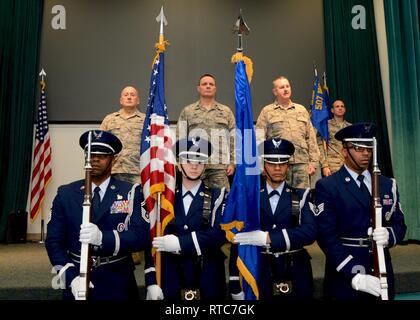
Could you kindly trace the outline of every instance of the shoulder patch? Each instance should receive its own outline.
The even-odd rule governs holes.
[[[309,206],[314,215],[317,216],[321,214],[324,210],[324,203],[322,203],[317,206],[310,202],[309,201]]]
[[[144,220],[148,223],[150,223],[150,218],[149,213],[146,211],[145,207],[146,201],[144,200],[141,204],[141,215]]]

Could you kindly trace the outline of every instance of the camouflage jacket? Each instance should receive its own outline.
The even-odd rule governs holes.
[[[206,138],[212,143],[213,151],[208,167],[211,169],[222,169],[226,168],[228,164],[234,164],[234,140],[236,124],[234,115],[230,108],[217,102],[209,109],[203,107],[199,101],[187,106],[182,110],[178,120],[176,134],[179,139],[187,136],[200,136]]]
[[[257,143],[260,143],[266,139],[277,137],[286,139],[293,143],[295,147],[295,152],[290,161],[291,164],[307,163],[316,166],[319,160],[319,151],[315,132],[310,119],[309,114],[305,107],[299,104],[293,102],[288,107],[284,108],[275,102],[263,108],[257,120],[256,129]]]
[[[101,130],[105,130],[110,132],[117,136],[121,141],[123,146],[122,151],[117,155],[112,169],[112,173],[126,173],[140,175],[140,142],[145,118],[145,114],[136,109],[136,112],[128,118],[124,118],[119,111],[107,115],[102,122],[100,128]]]
[[[344,162],[344,158],[341,154],[342,147],[342,143],[334,138],[334,135],[341,129],[352,124],[344,120],[344,122],[338,122],[333,118],[328,121],[328,145],[326,151],[322,139],[318,134],[317,139],[320,152],[320,162],[322,168],[329,167],[332,173],[338,171]]]

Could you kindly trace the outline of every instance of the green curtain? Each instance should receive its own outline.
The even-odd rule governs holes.
[[[420,187],[420,66],[420,23],[419,18],[420,0],[384,0],[385,17],[387,36],[390,73],[390,87],[392,122],[392,135],[393,149],[395,154],[394,161],[394,170],[398,183],[402,207],[405,213],[405,217],[408,228],[406,239],[420,240],[420,197],[419,193]]]
[[[36,100],[39,50],[43,5],[43,0],[0,0],[0,76],[1,82],[0,97],[0,174],[2,182],[0,186],[0,241],[4,241],[6,235],[7,217],[9,212],[19,209],[26,209],[28,191],[29,187],[33,133],[34,113],[37,104]]]
[[[378,160],[382,174],[392,177],[392,169],[384,103],[377,44],[373,5],[372,0],[324,0],[324,17],[326,65],[331,99],[342,99],[347,106],[346,119],[351,122],[373,121],[378,125]],[[352,19],[358,14],[352,13],[352,8],[358,5],[362,5],[366,13],[366,29],[352,29]]]

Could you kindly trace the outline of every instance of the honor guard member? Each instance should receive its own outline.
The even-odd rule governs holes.
[[[175,218],[165,229],[165,235],[153,239],[153,247],[162,253],[161,262],[162,269],[161,274],[162,288],[157,286],[154,269],[150,261],[151,254],[146,256],[145,277],[147,289],[147,299],[192,300],[225,299],[226,290],[225,270],[224,261],[226,257],[220,247],[226,242],[225,235],[219,225],[225,202],[225,189],[209,188],[202,180],[204,171],[212,148],[208,141],[198,137],[176,141],[174,154],[178,155],[178,175],[182,175],[178,182],[175,198]]]
[[[373,264],[372,243],[369,230],[372,225],[371,215],[372,205],[372,177],[368,169],[372,157],[373,143],[376,127],[373,123],[357,123],[342,129],[336,133],[335,138],[343,143],[342,152],[345,162],[339,171],[317,182],[316,189],[316,205],[314,209],[318,227],[318,242],[326,257],[324,284],[324,294],[327,299],[342,300],[353,300],[374,299],[380,295],[380,283],[378,278],[372,275]],[[385,260],[387,272],[388,294],[390,299],[394,299],[394,278],[389,249],[405,238],[406,227],[395,180],[380,175],[379,186],[383,217],[382,221],[383,227],[377,228],[373,231],[373,239],[378,244],[384,245]]]
[[[133,251],[142,250],[148,245],[150,236],[149,225],[141,216],[141,205],[143,198],[140,187],[111,177],[111,170],[114,156],[120,152],[122,145],[119,139],[111,133],[99,130],[92,132],[91,151],[92,209],[92,222],[87,224],[82,224],[82,205],[84,201],[84,179],[60,187],[54,200],[47,227],[46,249],[51,263],[59,275],[54,279],[59,279],[58,285],[62,285],[64,290],[63,299],[70,299],[76,297],[79,286],[79,266],[81,247],[81,243],[88,243],[92,245],[92,267],[90,275],[91,289],[89,300],[138,299],[138,291],[134,273],[134,266],[131,254]],[[79,145],[87,152],[89,131],[83,134],[80,138]]]
[[[316,237],[316,225],[315,218],[309,206],[310,190],[293,188],[285,182],[288,168],[288,162],[295,150],[293,144],[287,140],[276,138],[264,140],[259,146],[264,168],[263,175],[264,180],[261,185],[260,212],[261,230],[237,233],[233,240],[240,245],[254,245],[261,246],[259,292],[261,300],[271,299],[276,300],[290,300],[311,299],[313,295],[313,279],[310,256],[304,247],[313,243]],[[237,246],[233,245],[230,263],[230,290],[233,300],[243,300],[243,294],[240,290],[238,272],[235,261],[237,253]]]

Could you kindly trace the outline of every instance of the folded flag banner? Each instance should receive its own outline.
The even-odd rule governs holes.
[[[235,233],[241,231],[251,231],[260,229],[259,209],[260,193],[260,171],[256,139],[253,123],[252,105],[249,81],[252,71],[252,64],[251,60],[240,53],[236,53],[232,58],[232,62],[236,63],[235,84],[236,126],[236,158],[237,166],[230,192],[227,199],[225,211],[222,220],[222,229],[226,231],[227,237],[231,242]],[[251,245],[239,245],[237,264],[240,274],[242,287],[246,300],[257,300],[259,297],[258,282],[259,273],[260,247]]]
[[[318,74],[315,67],[315,76],[313,86],[311,106],[311,121],[314,127],[318,132],[324,141],[328,143],[328,128],[329,112],[328,107],[325,100],[322,88]]]

